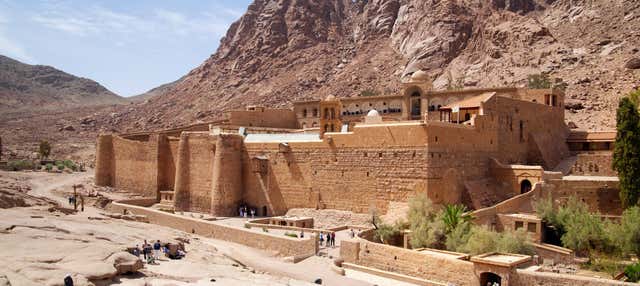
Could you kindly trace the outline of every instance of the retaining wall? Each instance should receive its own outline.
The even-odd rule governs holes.
[[[125,209],[129,212],[138,215],[144,215],[148,217],[150,223],[166,226],[186,232],[200,235],[212,238],[236,243],[263,250],[273,252],[278,256],[288,256],[301,257],[315,255],[318,247],[315,236],[303,239],[298,239],[266,233],[260,233],[248,230],[222,225],[207,221],[185,217],[161,211],[117,202],[113,202],[106,208],[110,211],[116,213],[122,213]]]

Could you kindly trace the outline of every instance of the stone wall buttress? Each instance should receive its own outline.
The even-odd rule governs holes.
[[[99,135],[97,140],[96,155],[95,182],[97,186],[113,186],[113,181],[112,179],[114,174],[113,169],[113,139],[112,135]]]

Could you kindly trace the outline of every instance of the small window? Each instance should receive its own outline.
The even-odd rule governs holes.
[[[527,231],[530,232],[535,233],[537,229],[537,224],[533,222],[528,222],[527,227]]]
[[[524,222],[522,221],[516,221],[515,224],[515,230],[516,230],[520,229],[524,227]]]
[[[378,154],[379,158],[382,158],[382,152],[379,152]]]
[[[438,142],[438,136],[435,136],[435,142]]]

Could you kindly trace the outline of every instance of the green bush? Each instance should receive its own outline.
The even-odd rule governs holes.
[[[497,247],[497,243],[500,237],[498,233],[490,230],[485,226],[473,226],[470,231],[467,243],[463,246],[461,250],[472,255],[482,254],[483,253],[492,252],[496,251]]]
[[[452,251],[463,252],[465,251],[465,247],[468,241],[471,234],[470,231],[472,226],[470,222],[462,222],[456,226],[453,230],[446,235],[446,249]]]
[[[365,89],[360,92],[360,96],[376,96],[380,93],[378,91],[371,89]]]
[[[499,238],[496,244],[496,249],[498,252],[513,253],[531,255],[535,255],[535,249],[532,244],[529,237],[524,229],[520,229],[515,231],[508,231],[501,233]]]
[[[77,166],[73,161],[69,160],[65,160],[61,163],[70,170],[77,171]]]
[[[613,245],[617,246],[621,253],[634,254],[638,257],[640,257],[640,207],[634,206],[624,211],[619,224],[608,223],[605,228]]]
[[[438,216],[431,202],[425,193],[420,193],[409,200],[409,204],[408,221],[411,232],[411,246],[414,248],[443,246],[446,238],[445,235],[445,226],[441,217]]]
[[[640,262],[635,262],[637,263],[629,265],[625,268],[624,272],[628,282],[639,282],[640,280]]]
[[[52,171],[53,167],[53,164],[49,163],[47,165],[46,163],[45,169],[48,171]]]
[[[57,169],[61,171],[64,170],[65,166],[63,164],[59,164],[58,166],[57,164]]]
[[[35,164],[31,161],[27,160],[18,160],[14,161],[11,161],[7,163],[7,170],[12,171],[33,170],[35,168]]]
[[[287,232],[286,231],[284,235],[287,236],[294,238],[298,238],[297,234],[295,233]]]

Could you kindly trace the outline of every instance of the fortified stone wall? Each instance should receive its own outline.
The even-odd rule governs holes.
[[[158,190],[164,191],[165,190],[173,190],[175,183],[176,166],[178,158],[178,152],[179,138],[167,136],[162,133],[159,138],[158,155],[158,174],[159,172]]]
[[[613,156],[611,151],[587,151],[585,152],[577,152],[573,154],[578,158],[571,169],[571,175],[598,176],[617,176],[617,172],[612,169],[612,162]]]
[[[244,160],[244,174],[245,190],[244,201],[260,208],[266,206],[270,213],[283,214],[288,208],[325,208],[347,210],[367,213],[372,206],[385,213],[389,201],[405,201],[417,191],[426,191],[426,176],[427,172],[426,153],[426,127],[421,124],[411,124],[392,128],[383,126],[373,127],[357,127],[354,134],[328,133],[323,142],[292,142],[284,149],[276,143],[245,143],[247,153]]]
[[[111,166],[111,181],[109,185],[115,188],[137,192],[145,196],[157,197],[158,175],[158,134],[144,136],[137,140],[133,140],[117,137],[112,137],[112,146],[110,162]],[[107,166],[98,166],[102,171]],[[104,151],[100,149],[100,154]],[[105,154],[109,152],[105,150]]]
[[[564,158],[570,155],[566,142],[568,130],[564,122],[564,108],[556,107],[498,96],[494,96],[481,105],[485,114],[490,114],[497,117],[498,123],[498,147],[500,152],[496,158],[501,162],[509,164],[530,164],[541,165],[548,169],[552,169]]]
[[[217,138],[206,133],[200,132],[196,133],[192,132],[184,132],[181,136],[178,151],[178,163],[176,169],[175,190],[175,206],[176,210],[203,212],[208,213],[211,209],[211,193],[213,189],[213,185],[212,180],[214,167],[214,155]]]

